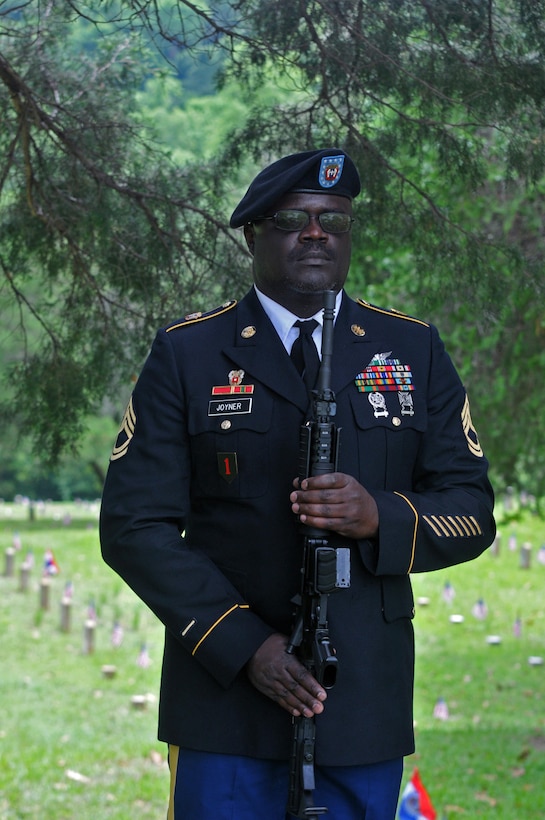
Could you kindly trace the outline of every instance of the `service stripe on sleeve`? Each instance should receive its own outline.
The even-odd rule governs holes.
[[[423,520],[433,531],[437,537],[469,537],[482,535],[482,531],[478,522],[474,516],[430,515],[423,515]]]
[[[475,520],[474,516],[470,516],[470,520],[474,525],[476,528],[479,535],[482,535],[482,531],[480,526],[476,519]]]

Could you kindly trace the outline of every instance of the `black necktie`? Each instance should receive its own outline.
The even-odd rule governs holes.
[[[320,365],[320,361],[316,346],[312,338],[312,333],[319,323],[314,319],[305,321],[298,321],[294,323],[294,327],[298,327],[300,332],[296,340],[294,341],[290,355],[298,371],[302,377],[309,392],[315,387]]]

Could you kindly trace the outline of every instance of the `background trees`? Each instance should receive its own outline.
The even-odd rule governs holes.
[[[174,317],[243,293],[249,281],[248,264],[238,233],[226,229],[229,213],[258,167],[286,152],[339,143],[355,157],[365,183],[357,208],[356,245],[350,283],[352,293],[436,321],[471,392],[476,423],[499,481],[526,483],[543,495],[545,474],[540,456],[545,429],[543,370],[543,185],[545,156],[543,136],[545,3],[522,0],[371,0],[290,0],[205,3],[135,0],[54,3],[0,2],[0,269],[3,276],[0,303],[12,350],[5,360],[4,418],[31,435],[40,454],[55,457],[78,443],[88,417],[101,406],[119,414],[156,327]]]

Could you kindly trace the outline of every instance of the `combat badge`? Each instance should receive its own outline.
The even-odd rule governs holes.
[[[376,392],[371,392],[368,396],[370,402],[374,409],[374,414],[375,418],[384,417],[388,417],[389,414],[386,405],[385,399],[382,393]]]

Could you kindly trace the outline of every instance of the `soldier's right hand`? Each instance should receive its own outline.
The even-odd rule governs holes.
[[[295,656],[286,652],[288,641],[285,635],[273,634],[262,644],[247,665],[247,673],[252,684],[260,691],[276,702],[293,716],[311,717],[322,712],[324,708],[323,702],[327,696],[326,692]]]

